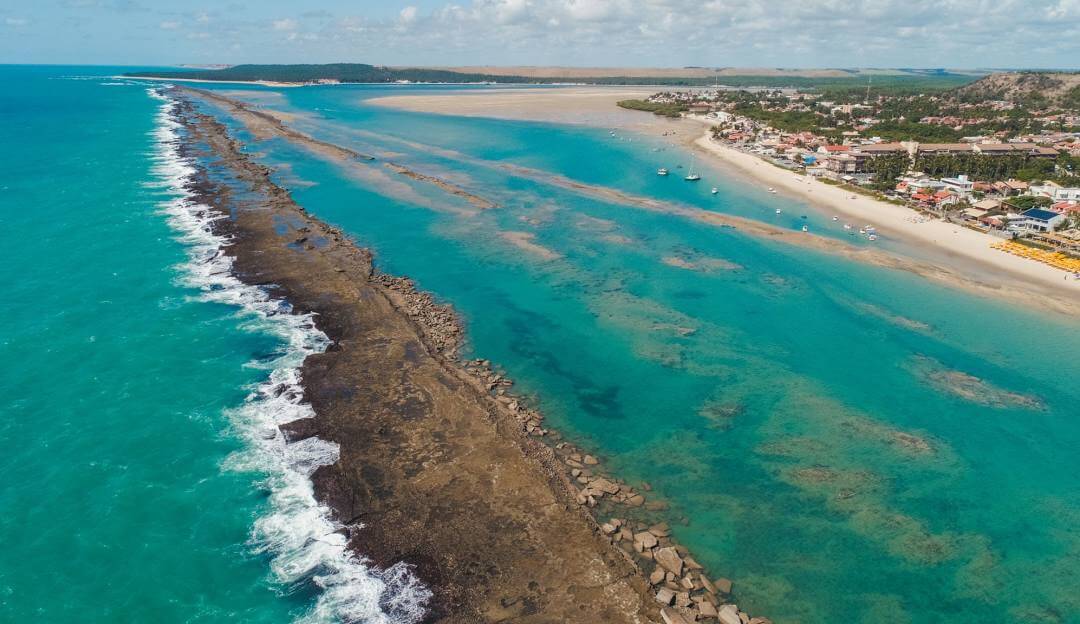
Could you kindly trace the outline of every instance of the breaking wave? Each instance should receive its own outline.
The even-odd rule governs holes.
[[[312,607],[296,621],[306,624],[341,622],[372,624],[415,623],[422,619],[432,594],[402,562],[381,571],[348,549],[342,525],[332,519],[330,509],[316,500],[311,477],[315,469],[338,461],[339,445],[315,437],[288,443],[278,426],[298,419],[314,417],[314,410],[303,401],[300,366],[308,355],[324,351],[331,341],[316,326],[312,314],[294,314],[288,302],[272,298],[264,289],[244,284],[232,274],[232,258],[222,251],[228,239],[213,232],[213,222],[221,217],[208,206],[195,201],[189,187],[196,172],[195,164],[180,154],[181,125],[175,118],[177,104],[164,87],[147,90],[160,104],[154,136],[154,184],[166,197],[158,205],[187,251],[188,261],[181,265],[181,284],[199,291],[198,300],[236,306],[245,330],[269,333],[280,339],[283,345],[274,359],[253,361],[250,366],[269,370],[266,380],[256,385],[241,406],[226,411],[235,433],[245,444],[225,461],[225,469],[265,475],[263,485],[269,493],[269,510],[255,521],[249,544],[254,552],[270,556],[272,576],[284,593],[313,584],[320,589]]]

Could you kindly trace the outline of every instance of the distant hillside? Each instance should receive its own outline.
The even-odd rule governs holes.
[[[994,100],[1004,100],[1023,104],[1034,107],[1049,104],[1064,106],[1074,109],[1080,109],[1080,73],[1020,72],[1002,72],[988,75],[968,85],[956,89],[954,93],[962,100],[974,102]]]
[[[264,81],[294,83],[305,83],[326,80],[359,83],[389,83],[401,81],[424,82],[519,82],[525,80],[514,76],[492,76],[462,73],[436,69],[410,68],[393,68],[353,63],[337,64],[239,65],[218,69],[157,72],[139,72],[138,75],[165,78],[190,79],[218,81]]]
[[[240,65],[224,68],[138,73],[149,77],[222,81],[261,81],[295,83],[309,83],[324,80],[357,83],[427,82],[432,83],[505,83],[546,84],[572,82],[589,84],[679,86],[710,86],[716,84],[733,87],[782,87],[830,89],[864,88],[872,77],[874,89],[937,90],[952,88],[974,80],[975,76],[943,70],[863,70],[837,69],[811,70],[711,68],[606,68],[486,67],[391,67],[349,63],[317,65]]]

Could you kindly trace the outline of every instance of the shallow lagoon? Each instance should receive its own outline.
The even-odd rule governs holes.
[[[517,176],[506,164],[682,204],[843,236],[825,215],[711,170],[699,185],[653,175],[656,167],[690,160],[674,146],[600,129],[412,114],[365,106],[362,99],[402,88],[346,87],[238,91],[230,93],[296,116],[292,123],[315,136],[446,179],[501,205],[482,212],[461,199],[373,164],[342,167],[275,140],[252,145],[303,205],[373,248],[384,271],[407,275],[457,308],[467,320],[472,354],[498,362],[545,411],[551,425],[595,450],[623,477],[649,483],[676,521],[675,534],[716,574],[733,578],[740,607],[784,622],[818,622],[837,612],[854,622],[982,622],[1005,615],[1032,622],[1080,622],[1080,604],[1074,591],[1080,576],[1080,494],[1078,487],[1080,330],[1077,320],[1045,315],[935,286],[913,275],[876,268],[566,189],[541,175]]]

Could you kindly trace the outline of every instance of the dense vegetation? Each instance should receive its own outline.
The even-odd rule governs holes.
[[[400,81],[461,83],[476,82],[547,84],[573,82],[596,84],[622,84],[676,86],[709,86],[715,84],[737,87],[794,87],[808,89],[865,89],[865,79],[857,73],[847,77],[762,76],[748,75],[709,77],[636,77],[601,76],[569,80],[561,77],[536,78],[468,73],[422,68],[394,68],[353,63],[313,65],[309,64],[285,65],[239,65],[223,69],[144,72],[137,74],[165,78],[181,78],[220,81],[264,81],[301,83],[322,80],[362,83],[384,83]],[[972,81],[974,77],[944,72],[912,73],[874,77],[874,90],[897,89],[923,91],[956,87]]]
[[[896,180],[905,174],[911,165],[907,152],[903,153],[882,155],[871,158],[867,161],[867,170],[875,175],[871,186],[877,190],[884,191],[893,189],[896,184]]]
[[[687,106],[677,103],[665,103],[653,102],[637,99],[619,100],[616,104],[623,108],[642,111],[651,112],[655,114],[670,117],[679,117],[681,113],[687,110]]]
[[[788,132],[814,131],[818,130],[824,119],[816,113],[805,111],[775,111],[766,109],[755,103],[747,102],[740,102],[731,110],[734,114],[750,118],[769,125],[780,130]]]
[[[1065,185],[1074,185],[1080,182],[1080,177],[1075,175],[1080,159],[1062,153],[1058,158],[1034,158],[1024,155],[990,156],[975,154],[948,155],[937,154],[918,156],[914,164],[914,169],[936,177],[945,176],[949,177],[964,174],[978,180],[1002,180],[1012,178],[1029,181],[1036,180],[1054,180]]]
[[[492,76],[480,74],[469,74],[441,70],[410,68],[396,69],[365,64],[342,63],[338,64],[255,65],[239,65],[223,69],[155,72],[139,72],[139,74],[157,77],[222,81],[264,81],[301,83],[322,80],[333,80],[358,83],[384,83],[401,81],[428,82],[528,82],[526,78],[510,76]]]

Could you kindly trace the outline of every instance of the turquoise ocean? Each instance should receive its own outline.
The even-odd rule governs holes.
[[[371,163],[336,164],[281,140],[253,143],[250,149],[303,206],[373,249],[381,269],[410,277],[463,314],[470,339],[467,355],[494,360],[547,415],[549,425],[598,454],[614,472],[666,502],[675,535],[716,575],[732,578],[740,608],[780,622],[1080,622],[1080,320],[971,296],[901,272],[867,266],[619,200],[606,189],[696,210],[713,210],[850,240],[828,215],[708,167],[697,186],[680,180],[690,154],[662,141],[603,128],[450,117],[393,111],[364,102],[373,96],[438,91],[439,87],[338,86],[280,90],[215,84],[233,96],[289,115],[290,123],[311,135],[378,157]],[[8,235],[1,274],[7,283],[0,354],[4,357],[0,514],[0,619],[15,621],[410,621],[427,594],[401,570],[374,571],[342,551],[324,511],[312,498],[306,472],[335,455],[332,443],[289,448],[273,433],[273,423],[309,414],[294,395],[296,363],[326,343],[308,319],[229,278],[203,214],[180,190],[186,166],[171,149],[166,98],[108,68],[0,67],[0,136],[3,140],[0,217]],[[429,184],[408,179],[382,166],[386,160],[451,181],[499,205],[485,212]],[[877,244],[905,251],[883,231]]]

